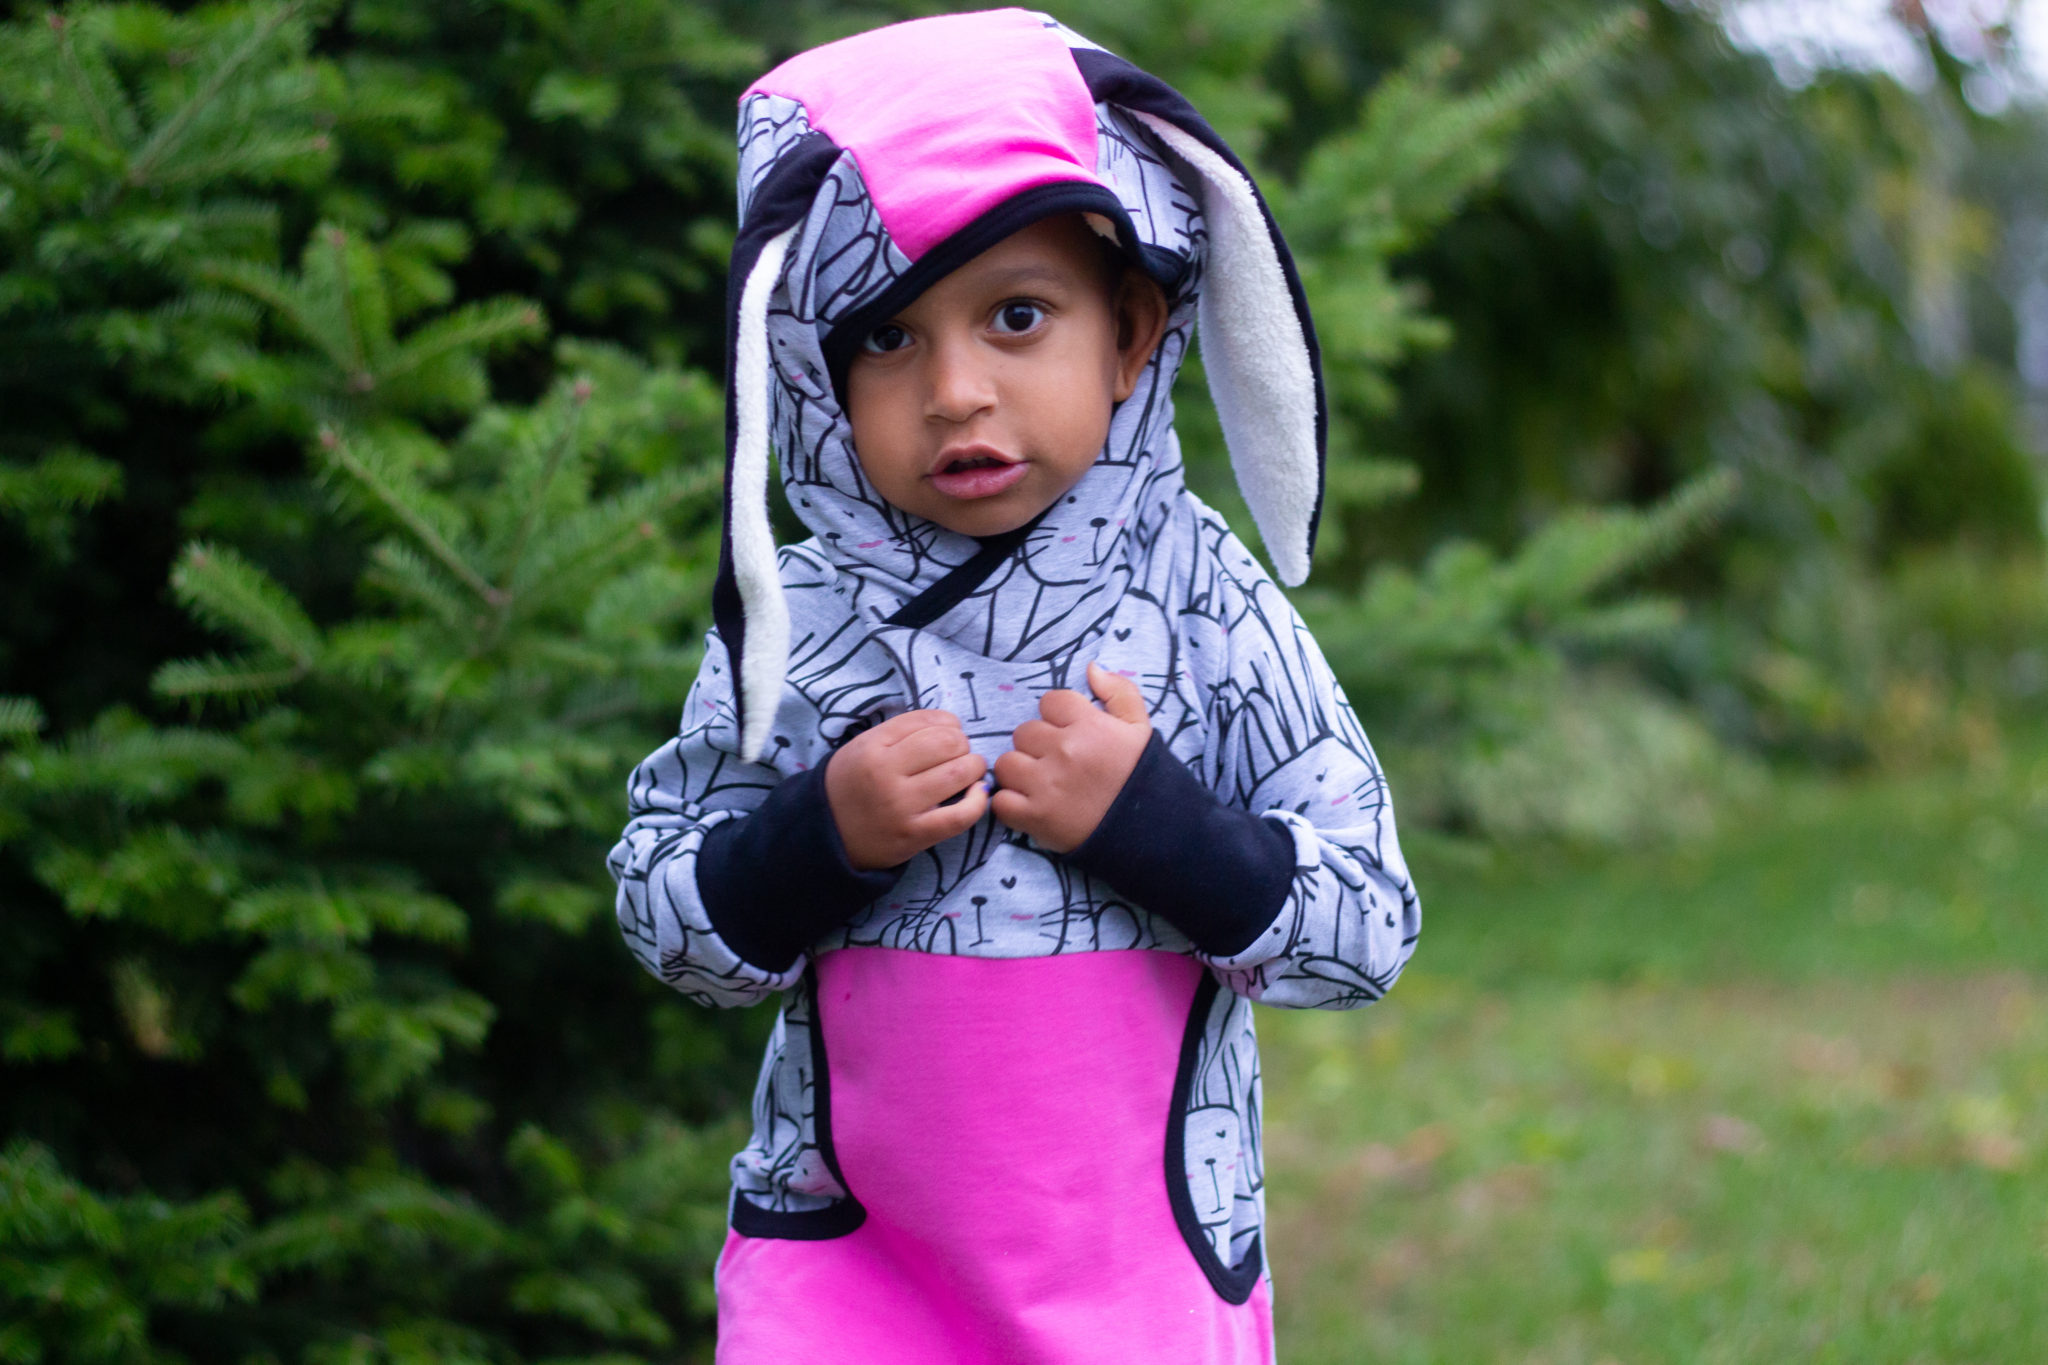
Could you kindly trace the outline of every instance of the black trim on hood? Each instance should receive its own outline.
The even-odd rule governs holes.
[[[745,688],[741,683],[747,621],[734,570],[732,543],[732,469],[737,437],[737,350],[739,305],[747,282],[767,241],[804,219],[829,171],[843,153],[825,134],[813,132],[798,140],[761,180],[749,205],[747,217],[735,239],[730,262],[726,300],[725,465],[719,569],[712,590],[713,620],[729,656],[733,677],[737,732],[744,734]]]
[[[1110,189],[1093,181],[1061,181],[1031,187],[999,203],[928,250],[877,297],[842,316],[823,337],[822,348],[836,397],[844,409],[844,381],[852,358],[862,338],[915,301],[932,284],[1011,235],[1043,219],[1064,213],[1096,213],[1111,219],[1118,231],[1118,243],[1136,264],[1172,295],[1184,268],[1178,256],[1140,243],[1126,207]]]
[[[1244,176],[1255,197],[1273,243],[1308,348],[1315,393],[1315,432],[1319,463],[1316,501],[1308,526],[1308,548],[1312,553],[1324,503],[1323,461],[1327,458],[1327,407],[1320,349],[1299,274],[1284,238],[1250,170],[1188,100],[1170,85],[1125,59],[1105,50],[1076,48],[1071,54],[1083,79],[1095,100],[1158,117],[1194,137]]]
[[[950,571],[887,618],[885,624],[920,629],[933,623],[972,593],[1026,540],[1047,513],[1043,511],[1020,527],[996,535],[977,538],[980,549],[970,559]]]

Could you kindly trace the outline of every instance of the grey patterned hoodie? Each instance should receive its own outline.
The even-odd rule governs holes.
[[[1362,729],[1301,619],[1250,551],[1184,483],[1170,387],[1197,328],[1237,475],[1282,577],[1305,578],[1321,496],[1322,408],[1315,340],[1290,259],[1246,171],[1189,104],[1164,84],[1043,16],[1012,9],[899,24],[798,55],[745,94],[739,118],[741,227],[733,260],[726,543],[712,632],[678,732],[630,777],[630,821],[610,857],[622,932],[645,967],[695,1002],[721,1007],[781,998],[755,1098],[753,1137],[732,1162],[734,1235],[815,1243],[847,1235],[881,1210],[835,1157],[817,967],[858,948],[1003,962],[1133,950],[1176,955],[1198,967],[1176,1012],[1173,1109],[1162,1130],[1171,1213],[1191,1259],[1224,1303],[1242,1303],[1264,1274],[1257,1048],[1250,1004],[1344,1009],[1379,999],[1412,951],[1420,920],[1383,777]],[[1133,396],[1116,407],[1104,452],[1070,494],[1016,534],[974,540],[890,507],[862,477],[839,392],[853,346],[940,276],[1036,218],[1085,213],[1167,291],[1168,330]],[[885,874],[852,872],[823,806],[822,770],[834,749],[862,728],[909,708],[948,708],[991,763],[1048,689],[1078,687],[1090,659],[1135,680],[1150,708],[1156,739],[1101,831],[1071,857],[1045,850],[992,818]],[[813,535],[778,552],[767,528],[765,482],[772,447],[789,504]],[[802,926],[803,942],[777,941],[777,919]]]

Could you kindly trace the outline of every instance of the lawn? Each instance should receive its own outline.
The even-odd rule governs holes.
[[[1497,852],[1484,861],[1426,844],[1413,851],[1426,911],[1421,953],[1388,1000],[1360,1014],[1262,1012],[1272,1253],[1282,1362],[1782,1362],[2048,1362],[2048,742],[2027,741],[2002,763],[1968,771],[1840,782],[1787,778],[1728,818],[1719,836],[1683,850],[1599,855],[1550,849]]]

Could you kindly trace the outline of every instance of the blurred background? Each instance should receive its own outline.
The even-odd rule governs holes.
[[[1316,574],[1297,596],[1381,751],[1422,891],[1428,932],[1402,985],[1365,1014],[1264,1014],[1273,1272],[1286,1361],[2042,1361],[2048,1331],[2048,0],[1100,0],[1051,11],[1182,88],[1255,166],[1302,266],[1329,366],[1333,466]],[[707,1362],[711,1267],[767,1014],[698,1011],[644,976],[618,942],[602,857],[623,819],[626,770],[670,732],[700,644],[715,556],[733,101],[750,78],[799,48],[935,6],[789,0],[142,0],[0,10],[0,1362]],[[1196,484],[1249,533],[1199,381],[1179,390]]]

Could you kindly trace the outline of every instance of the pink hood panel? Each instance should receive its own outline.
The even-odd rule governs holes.
[[[1092,98],[1075,65],[1070,45],[1040,17],[1017,8],[926,19],[872,30],[798,55],[763,76],[747,93],[779,95],[803,104],[811,125],[853,156],[889,235],[911,261],[991,209],[1027,189],[1054,182],[1097,183],[1097,131]],[[991,54],[1000,53],[1004,100],[998,105],[987,100]]]

